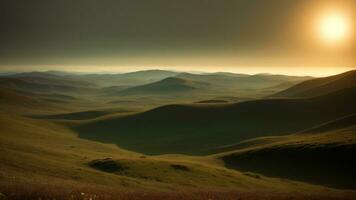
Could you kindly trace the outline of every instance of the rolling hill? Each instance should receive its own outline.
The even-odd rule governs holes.
[[[181,153],[188,154],[205,154],[215,152],[217,147],[252,138],[271,135],[283,135],[297,132],[320,124],[355,112],[356,88],[349,88],[325,95],[313,98],[303,99],[272,99],[249,101],[234,104],[214,105],[170,105],[164,106],[145,112],[132,115],[109,118],[87,122],[72,128],[79,133],[79,137],[110,143],[114,143],[123,148],[149,154]]]
[[[81,78],[75,74],[68,73],[64,72],[48,71],[46,72],[31,72],[19,73],[7,76],[8,78],[12,78],[29,82],[33,83],[42,84],[60,85],[69,86],[74,86],[72,85],[83,87],[95,87],[96,85],[95,83],[88,81],[79,79]]]
[[[115,146],[77,138],[75,133],[63,126],[49,122],[22,117],[0,111],[0,122],[1,126],[0,141],[0,153],[1,157],[0,168],[0,192],[11,199],[36,199],[49,197],[59,199],[83,199],[83,195],[86,199],[129,199],[133,196],[137,199],[179,199],[183,197],[193,197],[198,200],[210,198],[217,199],[229,199],[237,195],[246,199],[255,199],[268,192],[268,196],[284,198],[290,192],[298,196],[312,195],[321,199],[325,196],[351,198],[355,196],[354,192],[338,190],[296,182],[279,180],[249,173],[241,173],[237,171],[227,169],[222,166],[208,163],[204,158],[196,158],[181,156],[167,158],[161,157],[152,157],[124,150]],[[283,193],[277,192],[281,190],[285,191]]]
[[[264,74],[248,75],[244,74],[222,73],[201,74],[181,73],[175,77],[196,81],[206,82],[222,87],[226,87],[226,89],[262,89],[271,87],[279,85],[281,87],[283,86],[282,83],[287,85],[287,83],[294,84],[310,79],[312,77],[306,77],[290,76],[282,75]]]
[[[356,87],[356,70],[352,70],[344,73],[332,76],[322,78],[318,78],[310,80],[305,81],[289,88],[285,90],[272,95],[272,97],[287,97],[292,98],[299,97],[303,98],[304,97],[311,97],[315,96],[322,95],[342,89]]]
[[[102,87],[119,86],[135,86],[147,84],[159,81],[166,78],[175,76],[179,73],[176,72],[163,70],[144,70],[142,71],[133,72],[118,74],[92,74],[82,75],[81,78],[85,80],[93,82],[97,84]]]
[[[238,96],[241,98],[257,98],[272,94],[285,89],[290,86],[310,78],[311,77],[299,77],[279,75],[263,74],[252,75],[228,73],[215,73],[201,74],[183,73],[161,70],[147,70],[120,74],[80,74],[55,71],[39,72],[30,72],[5,75],[0,77],[0,84],[10,89],[26,92],[47,94],[56,93],[67,95],[88,95],[98,97],[116,95],[152,95],[163,94],[168,97],[177,93],[181,96],[185,92],[200,92],[195,95],[187,94],[185,98],[181,98],[186,102],[204,100],[204,98],[210,99],[220,96]],[[195,96],[192,99],[186,98],[188,96]],[[117,99],[111,99],[108,101],[114,101]]]
[[[43,114],[49,111],[57,111],[63,109],[61,106],[55,104],[55,103],[47,101],[46,100],[41,98],[43,96],[37,94],[20,92],[15,90],[8,89],[1,86],[0,87],[0,110],[9,112],[14,113],[19,113],[23,114],[32,113]]]
[[[215,156],[223,160],[227,167],[243,171],[249,171],[262,174],[273,177],[284,178],[344,189],[356,189],[356,185],[353,177],[356,176],[355,166],[356,160],[355,156],[356,150],[356,113],[348,116],[329,122],[293,135],[256,138],[236,145],[230,149],[238,149],[225,153],[219,154]]]
[[[231,97],[212,90],[222,91],[236,80],[223,82],[231,78],[259,79],[253,87],[263,87],[263,83],[273,85],[271,91],[282,88],[299,81],[280,76],[266,74],[252,75],[221,73],[195,75],[191,79],[175,73],[156,70],[130,73],[126,79],[117,77],[125,75],[88,75],[57,72],[13,74],[0,77],[0,112],[0,199],[4,195],[9,199],[185,199],[280,199],[290,199],[292,193],[294,199],[354,199],[356,195],[353,179],[356,148],[355,106],[356,88],[344,88],[318,97],[248,100],[240,97],[236,91]],[[151,109],[153,105],[161,105],[167,102],[185,102],[178,98],[184,94],[192,104],[178,104],[161,106]],[[138,86],[112,85],[132,82],[137,78],[144,84]],[[131,95],[107,97],[106,93],[125,91]],[[163,101],[163,94],[172,94],[167,101]],[[203,96],[198,92],[211,92],[212,96]],[[194,94],[202,99],[196,100]],[[141,94],[136,97],[130,94]]]
[[[188,93],[194,90],[200,90],[207,89],[207,88],[210,84],[208,83],[193,81],[186,80],[181,78],[171,77],[170,78],[166,78],[157,82],[152,83],[144,85],[133,87],[128,88],[120,91],[115,94],[124,95],[133,95],[154,94],[158,94],[165,95],[177,93]]]
[[[178,73],[173,77],[169,77],[152,83],[131,87],[126,89],[112,92],[113,94],[128,95],[155,95],[159,94],[172,95],[178,93],[181,95],[187,92],[190,96],[192,91],[199,92],[194,95],[205,95],[205,98],[213,98],[218,96],[231,95],[235,94],[242,98],[245,97],[261,97],[284,89],[301,81],[309,79],[311,77],[299,77],[279,75],[261,74],[255,75],[224,73],[193,74],[193,73]]]
[[[54,93],[73,93],[78,94],[88,92],[92,92],[96,90],[95,84],[88,83],[84,81],[69,80],[65,78],[63,79],[54,75],[50,75],[45,77],[33,76],[24,76],[14,75],[10,77],[6,76],[7,77],[0,77],[0,83],[2,87],[5,87],[10,89],[15,90],[26,92],[39,93],[47,93],[45,94]]]

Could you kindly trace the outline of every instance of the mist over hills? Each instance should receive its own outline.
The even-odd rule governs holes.
[[[188,96],[183,92],[187,92],[192,96],[197,97],[192,101],[197,101],[206,100],[220,96],[231,96],[238,95],[239,98],[254,98],[261,97],[272,94],[300,82],[312,78],[310,77],[300,77],[280,75],[260,74],[254,75],[227,73],[224,72],[195,74],[183,72],[177,72],[161,70],[147,70],[120,74],[81,74],[55,71],[18,73],[1,76],[0,81],[3,87],[24,92],[39,93],[53,93],[67,95],[80,94],[95,97],[105,95],[113,96],[109,101],[117,101],[115,95],[135,95],[137,96],[162,95],[167,97],[179,95]],[[181,99],[187,100],[190,98],[182,97]]]

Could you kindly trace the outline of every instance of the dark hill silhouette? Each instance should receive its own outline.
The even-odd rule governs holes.
[[[195,102],[193,103],[198,103],[202,104],[207,103],[207,104],[211,103],[215,104],[213,103],[227,103],[229,102],[225,100],[213,99],[211,100],[204,100]]]
[[[170,105],[164,106],[145,112],[133,115],[94,121],[82,125],[74,128],[79,132],[80,137],[112,143],[131,150],[152,154],[172,153],[203,154],[211,153],[217,147],[256,137],[274,135],[283,135],[293,133],[354,113],[356,110],[354,103],[356,100],[356,88],[349,88],[322,96],[306,99],[273,99],[250,101],[226,105],[196,105]]]
[[[318,78],[310,80],[305,81],[289,88],[285,90],[272,95],[272,97],[311,97],[315,96],[322,95],[342,89],[356,87],[356,70],[352,70],[344,73],[332,76],[322,78]]]
[[[58,114],[52,115],[48,115],[32,116],[30,116],[34,118],[45,119],[54,119],[73,120],[85,120],[92,119],[110,114],[111,112],[106,111],[94,110],[92,111],[87,111],[68,113]]]
[[[335,120],[330,121],[316,126],[302,131],[298,132],[298,134],[304,134],[317,133],[335,130],[340,129],[354,125],[356,125],[356,113],[353,113],[353,114],[342,117]]]
[[[304,131],[303,134],[296,134],[281,138],[280,140],[268,141],[263,138],[254,140],[261,140],[261,142],[254,142],[257,146],[221,154],[217,156],[224,160],[227,167],[243,171],[248,171],[274,177],[284,178],[317,184],[342,189],[356,189],[356,185],[354,178],[356,175],[356,156],[355,158],[356,150],[356,113],[324,124],[312,129]]]

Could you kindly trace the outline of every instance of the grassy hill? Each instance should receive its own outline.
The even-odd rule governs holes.
[[[177,74],[177,77],[182,78],[189,80],[199,81],[211,83],[217,86],[224,87],[228,87],[225,89],[261,89],[275,86],[288,83],[293,83],[295,84],[301,81],[307,80],[312,77],[306,77],[290,76],[282,75],[262,74],[250,75],[227,73],[198,74],[185,73]]]
[[[342,89],[356,87],[356,70],[352,70],[344,73],[332,76],[322,78],[318,78],[310,80],[305,81],[296,85],[285,90],[272,95],[272,97],[310,97],[315,96],[322,95]]]
[[[152,157],[120,149],[116,146],[89,141],[78,138],[75,133],[63,126],[41,120],[31,119],[7,113],[0,112],[1,131],[0,136],[1,153],[0,172],[0,193],[4,194],[11,199],[32,199],[47,198],[66,199],[70,198],[79,199],[89,198],[102,199],[141,199],[179,199],[189,197],[196,199],[222,199],[231,198],[237,195],[246,199],[254,199],[261,196],[278,197],[282,199],[291,192],[300,197],[312,195],[322,199],[326,197],[333,198],[342,197],[351,199],[356,193],[348,191],[341,191],[297,182],[285,181],[248,173],[241,173],[207,161],[208,158],[198,158],[182,156],[160,157]]]
[[[48,72],[33,72],[19,73],[7,76],[8,78],[12,78],[21,80],[33,83],[42,84],[58,85],[73,86],[73,85],[83,87],[94,87],[97,85],[94,83],[89,81],[83,80],[78,76],[75,74],[68,73],[62,72],[50,71],[46,71]]]
[[[238,96],[241,98],[261,98],[278,92],[298,83],[312,78],[310,77],[287,76],[283,75],[263,74],[249,75],[245,74],[223,73],[194,74],[188,73],[181,73],[175,77],[182,78],[187,80],[196,81],[210,83],[211,85],[210,89],[215,91],[215,93],[221,96]]]
[[[192,81],[174,77],[170,77],[156,82],[144,85],[133,87],[128,88],[118,92],[117,94],[124,95],[134,95],[153,94],[157,94],[166,95],[174,93],[188,93],[192,91],[193,90],[199,90],[206,89],[210,84],[208,83]]]
[[[335,120],[324,123],[311,128],[306,129],[299,132],[298,133],[298,134],[309,133],[307,134],[314,133],[318,133],[335,130],[350,126],[356,124],[356,115],[354,112],[353,114],[342,117]]]
[[[31,93],[20,92],[15,90],[8,89],[1,86],[0,87],[0,111],[5,111],[13,113],[17,113],[26,114],[31,113],[44,114],[48,111],[52,111],[57,112],[64,108],[59,105],[41,98],[43,96]]]
[[[159,105],[170,103],[192,102],[213,99],[220,96],[237,96],[240,98],[258,98],[273,94],[299,82],[311,78],[264,74],[252,75],[228,73],[217,73],[199,74],[183,73],[161,70],[147,70],[120,74],[78,74],[54,71],[40,72],[30,72],[4,75],[0,77],[0,84],[6,88],[23,92],[38,93],[49,95],[64,95],[76,97],[81,96],[93,98],[101,98],[101,102],[105,97],[108,102],[118,101],[117,96],[129,96],[128,101],[135,101],[140,98],[153,97],[152,101],[144,104],[150,104]],[[50,98],[49,101],[66,103],[67,99]],[[165,96],[163,99],[155,99],[158,95]]]
[[[85,80],[91,81],[93,82],[101,86],[101,87],[120,86],[136,86],[155,82],[170,77],[172,77],[178,74],[177,72],[162,70],[145,70],[141,71],[133,72],[118,74],[91,74],[80,76]]]
[[[86,82],[63,79],[59,77],[52,75],[44,77],[26,76],[21,76],[15,75],[11,77],[0,77],[0,82],[1,86],[6,88],[25,92],[40,93],[71,93],[78,94],[86,92],[95,92],[95,85]]]
[[[353,177],[355,177],[356,160],[355,156],[356,150],[356,113],[304,131],[300,133],[286,136],[282,136],[266,137],[249,140],[229,147],[230,150],[237,149],[230,152],[219,154],[214,156],[223,160],[227,167],[243,171],[249,171],[263,174],[269,176],[301,181],[333,187],[347,189],[356,189],[356,185]]]
[[[76,74],[61,72],[54,72],[50,71],[46,72],[32,72],[12,74],[0,77],[0,82],[4,87],[29,92],[51,93],[55,92],[66,93],[81,93],[85,92],[95,95],[102,93],[108,93],[114,91],[119,91],[129,86],[127,85],[135,85],[145,84],[161,80],[168,77],[174,76],[178,73],[175,72],[159,70],[149,70],[145,71],[141,71],[121,74]]]
[[[353,105],[356,100],[356,92],[355,88],[341,90],[324,96],[306,99],[273,99],[249,101],[233,104],[213,105],[209,104],[179,105],[169,105],[160,107],[146,112],[125,116],[114,117],[86,122],[72,128],[83,138],[116,144],[124,148],[148,154],[182,153],[187,154],[206,154],[216,151],[217,147],[256,137],[272,135],[283,135],[292,133],[306,129],[320,124],[356,112],[356,107]]]
[[[136,77],[149,82],[137,87],[135,92],[149,92],[133,98],[129,95],[108,97],[107,93],[128,89],[127,85],[113,86],[123,80],[113,75],[113,79],[105,80],[108,75],[97,75],[103,79],[94,82],[95,76],[55,72],[17,74],[7,75],[0,78],[5,84],[0,86],[0,198],[3,193],[9,200],[26,199],[108,199],[146,199],[197,199],[289,199],[292,193],[294,199],[355,199],[356,193],[348,189],[355,189],[350,177],[354,177],[353,164],[343,164],[354,162],[355,148],[355,103],[356,88],[348,88],[317,97],[301,99],[268,99],[240,102],[247,99],[239,97],[242,93],[218,92],[214,91],[206,95],[192,95],[218,88],[214,83],[175,77],[176,73],[155,71],[134,72],[127,80],[134,81]],[[196,102],[200,103],[168,105],[148,110],[154,105],[161,105],[168,102]],[[217,73],[213,75],[243,78],[251,75]],[[165,153],[203,154],[207,156],[190,156]],[[162,95],[150,95],[145,94],[166,94],[175,91],[165,100]],[[274,76],[279,82],[286,77]],[[148,77],[147,73],[158,79],[154,81]],[[183,94],[188,94],[186,99],[178,99]],[[283,88],[284,81],[281,85],[271,87]],[[307,174],[301,177],[301,170]],[[221,154],[206,155],[217,152]],[[88,81],[94,85],[86,85]]]

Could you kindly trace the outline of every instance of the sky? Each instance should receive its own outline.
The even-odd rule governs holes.
[[[356,0],[204,0],[50,0],[0,0],[0,71],[58,70],[92,72],[117,72],[150,69],[168,69],[180,71],[226,71],[244,73],[273,73],[303,75],[328,75],[356,68],[356,29]],[[341,22],[328,29],[326,34],[319,30],[325,20],[336,13],[341,18]],[[323,37],[340,28],[339,24],[344,25],[345,33],[337,39]]]

